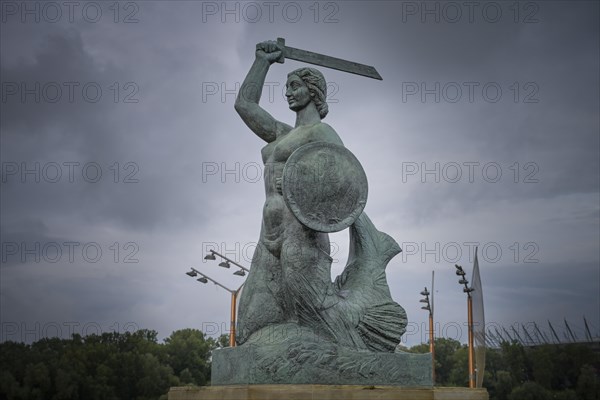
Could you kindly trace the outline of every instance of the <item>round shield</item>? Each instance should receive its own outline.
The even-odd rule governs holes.
[[[304,225],[314,230],[327,233],[340,231],[352,225],[362,212],[366,204],[368,189],[366,174],[356,157],[346,147],[326,142],[314,142],[302,146],[293,152],[286,163],[283,171],[282,190],[285,202],[297,219]]]

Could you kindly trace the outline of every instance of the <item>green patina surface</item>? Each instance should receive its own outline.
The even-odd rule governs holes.
[[[431,354],[416,354],[401,352],[385,352],[357,351],[334,343],[308,329],[293,323],[289,323],[265,328],[255,333],[247,343],[238,347],[221,349],[213,353],[212,385],[283,384],[363,385],[394,385],[410,387],[432,387],[431,362]]]
[[[237,347],[216,351],[213,356],[212,381],[214,385],[286,383],[351,384],[431,386],[431,356],[394,352],[408,322],[404,309],[392,299],[385,275],[386,264],[401,250],[395,239],[377,229],[363,210],[368,195],[366,176],[359,163],[332,127],[321,121],[327,114],[326,83],[322,74],[313,68],[302,68],[288,74],[286,95],[290,108],[297,113],[295,127],[276,120],[258,105],[268,67],[282,57],[281,49],[274,41],[257,44],[256,58],[241,88],[236,104],[236,111],[251,130],[267,143],[261,152],[265,168],[265,200],[260,236],[239,306]],[[329,233],[346,228],[350,231],[350,251],[347,266],[332,283]]]

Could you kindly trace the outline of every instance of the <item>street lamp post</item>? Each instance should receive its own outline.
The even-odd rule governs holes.
[[[419,293],[425,297],[419,301],[422,303],[424,303],[427,305],[420,307],[429,312],[429,344],[430,350],[432,357],[432,381],[435,386],[435,356],[434,335],[433,312],[433,306],[432,301],[430,304],[429,294],[430,294],[426,287]],[[433,301],[433,295],[432,298]]]
[[[193,268],[192,269],[191,273],[202,275],[204,280],[200,282],[206,283],[207,279],[218,285],[231,293],[231,305],[230,336],[230,346],[235,348],[236,326],[236,312],[237,298],[243,285],[243,283],[236,291],[228,288]],[[232,264],[240,268],[240,269],[232,274],[239,276],[245,276],[249,269],[221,254],[213,250],[209,250],[209,253],[203,258],[206,260],[216,260],[216,255],[225,261],[220,262],[218,265],[224,268],[230,268]],[[189,272],[187,274],[191,276]]]
[[[236,311],[237,297],[244,284],[243,282],[237,290],[231,289],[227,287],[203,273],[197,270],[190,266],[191,271],[185,273],[191,277],[195,277],[201,275],[197,280],[202,283],[208,283],[209,280],[227,291],[231,294],[231,305],[230,328],[230,334],[229,343],[230,347],[236,347]]]
[[[465,277],[466,274],[462,267],[458,265],[455,265],[456,269],[456,274],[462,278],[458,282],[459,284],[464,285],[463,292],[467,294],[468,318],[468,349],[469,371],[469,388],[475,388],[475,380],[474,357],[473,328],[473,308],[471,292],[474,290],[473,288],[468,286],[468,281]]]

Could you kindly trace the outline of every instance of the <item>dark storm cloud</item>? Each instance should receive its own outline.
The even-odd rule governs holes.
[[[18,94],[2,102],[2,162],[11,167],[39,162],[42,169],[54,161],[63,167],[60,182],[33,181],[31,176],[2,170],[2,243],[98,243],[105,253],[98,263],[87,262],[79,252],[77,262],[22,262],[18,253],[2,264],[2,321],[100,321],[104,328],[134,320],[140,327],[158,328],[161,338],[178,328],[227,321],[229,294],[191,280],[182,273],[193,264],[233,287],[241,282],[201,258],[207,247],[215,245],[247,266],[248,250],[258,237],[264,195],[260,150],[264,143],[249,131],[232,109],[236,90],[252,62],[255,43],[282,35],[291,46],[374,65],[384,78],[382,83],[323,68],[330,87],[330,113],[326,119],[363,164],[369,179],[369,203],[366,209],[376,226],[403,243],[499,242],[510,262],[510,244],[534,241],[539,247],[540,263],[529,269],[520,262],[505,268],[482,264],[482,279],[490,297],[487,304],[489,319],[507,321],[544,319],[559,312],[593,314],[599,305],[580,303],[582,296],[598,296],[598,185],[598,4],[586,2],[539,2],[534,23],[515,23],[507,2],[499,23],[488,23],[477,13],[474,22],[421,21],[421,15],[406,15],[408,5],[424,6],[424,2],[339,2],[334,23],[322,21],[333,10],[320,3],[319,23],[306,2],[299,22],[290,23],[278,8],[271,23],[264,13],[257,23],[216,15],[203,15],[204,2],[139,2],[138,24],[114,24],[110,13],[99,23],[21,24],[14,20],[2,25],[2,82],[78,82],[76,101],[46,102],[21,102]],[[392,295],[408,309],[412,322],[423,319],[416,298],[432,268],[453,267],[445,258],[437,264],[417,253],[404,263],[399,255],[389,266]],[[272,66],[266,80],[276,87],[272,100],[265,92],[261,105],[275,117],[290,124],[295,120],[281,92],[288,72],[304,64],[290,60]],[[436,84],[459,83],[464,95],[457,103],[405,92],[414,83],[432,88]],[[449,295],[456,289],[451,277],[439,273],[440,298],[447,297],[446,321],[462,321],[463,297]],[[94,104],[81,98],[81,87],[96,81],[103,89],[102,99]],[[347,250],[347,233],[336,235],[337,274],[342,270]],[[503,97],[495,103],[482,98],[481,86],[491,82],[500,85]],[[100,165],[103,175],[97,183],[87,181],[80,171],[90,161]],[[125,242],[138,244],[137,263],[123,264]],[[127,83],[135,83],[137,103],[124,103]],[[483,165],[495,162],[502,170],[501,180],[493,183],[494,165],[483,175]],[[475,100],[469,103],[464,82],[478,82]],[[449,162],[462,166],[462,178],[456,183],[447,182],[454,172]],[[430,173],[422,182],[422,167],[433,169],[439,163],[438,184]],[[77,162],[73,183],[63,162]],[[523,279],[516,290],[509,281],[520,272]],[[466,163],[478,163],[472,183]],[[537,104],[522,101],[534,88]],[[120,243],[119,263],[109,246]],[[113,82],[119,83],[119,101],[114,102]],[[512,83],[518,82],[519,98],[515,103]],[[471,260],[465,256],[458,261],[469,269]],[[530,172],[537,182],[523,182]],[[44,314],[35,308],[43,300]],[[532,306],[520,312],[523,301]],[[515,183],[515,161],[520,175]],[[115,181],[115,161],[120,175]],[[139,182],[123,182],[127,176]]]
[[[93,157],[115,148],[115,131],[111,117],[111,99],[109,87],[115,77],[123,73],[112,67],[100,72],[92,57],[83,49],[83,45],[79,32],[72,30],[58,30],[45,36],[44,41],[37,50],[33,63],[21,62],[13,66],[2,68],[4,96],[3,102],[4,108],[3,129],[6,135],[21,137],[33,136],[39,141],[37,146],[27,149],[33,157],[43,154],[49,144],[75,146],[77,151]],[[12,95],[13,85],[17,85],[16,94]],[[101,87],[102,92],[98,93],[96,87]],[[36,149],[40,154],[31,154]]]
[[[424,105],[420,102],[411,102],[405,107],[418,113],[435,113],[436,118],[454,118],[439,132],[439,126],[427,130],[420,141],[423,145],[435,140],[449,145],[450,149],[459,150],[465,143],[473,148],[473,155],[459,154],[458,159],[475,155],[480,159],[464,159],[464,161],[485,161],[508,162],[522,160],[537,162],[541,183],[534,191],[522,191],[522,187],[515,185],[496,190],[500,185],[490,187],[489,193],[494,196],[509,196],[516,190],[518,195],[551,196],[567,193],[598,191],[594,172],[598,166],[598,146],[597,95],[592,88],[598,88],[598,53],[594,50],[598,43],[598,25],[592,13],[583,16],[579,5],[561,7],[550,3],[541,3],[540,22],[536,24],[513,24],[509,22],[502,29],[497,25],[484,23],[451,25],[422,24],[416,26],[426,32],[417,39],[404,42],[408,53],[417,55],[408,59],[397,58],[396,64],[406,66],[410,72],[402,77],[402,81],[424,81],[430,89],[436,81],[440,83],[474,81],[482,85],[488,82],[497,82],[503,89],[503,100],[494,104],[484,101],[479,93],[473,104],[442,104],[436,108],[431,94]],[[527,81],[535,84],[539,91],[535,96],[537,103],[523,103],[523,86]],[[515,104],[511,97],[516,93],[509,88],[515,82],[519,82],[521,103]],[[447,146],[438,149],[440,158],[452,160]],[[436,31],[446,33],[436,36]],[[433,47],[441,51],[429,51]]]
[[[14,95],[5,94],[2,126],[4,143],[10,143],[10,149],[3,147],[3,162],[18,165],[16,173],[7,176],[3,169],[4,206],[13,209],[32,210],[36,213],[61,213],[91,223],[107,220],[133,228],[153,228],[162,218],[167,218],[177,198],[162,202],[161,196],[176,189],[167,186],[177,184],[169,180],[157,183],[175,172],[175,162],[164,163],[160,169],[156,164],[156,153],[136,151],[154,138],[153,132],[143,130],[132,132],[128,119],[133,115],[139,115],[139,104],[144,100],[139,92],[139,84],[132,80],[136,75],[110,64],[101,67],[85,49],[80,34],[73,30],[57,30],[47,35],[43,44],[36,51],[33,63],[22,62],[2,69],[3,87],[18,85],[18,93]],[[37,178],[34,174],[22,176],[24,168],[36,170],[36,161],[39,165]],[[200,208],[178,204],[194,215]],[[25,94],[22,99],[24,90],[33,90],[38,94]],[[55,163],[60,167],[60,171],[48,163]],[[41,191],[50,197],[36,196]],[[59,96],[56,102],[46,101]],[[101,94],[94,90],[99,86]]]
[[[20,47],[12,40],[3,48],[2,73],[3,90],[13,83],[31,88],[40,82],[39,100],[29,94],[22,103],[20,93],[8,96],[2,104],[2,242],[2,339],[17,325],[17,336],[38,323],[46,324],[76,321],[100,324],[104,330],[133,320],[138,326],[158,329],[165,337],[183,320],[187,326],[196,326],[193,309],[181,309],[178,320],[168,317],[181,304],[174,304],[165,286],[159,291],[155,278],[172,281],[172,268],[179,270],[196,261],[195,253],[202,247],[199,242],[209,235],[199,234],[207,223],[211,207],[219,208],[220,200],[205,197],[209,185],[223,186],[217,181],[202,182],[202,162],[215,160],[206,140],[229,129],[214,126],[219,123],[207,117],[200,90],[202,80],[221,81],[207,68],[223,62],[230,52],[220,50],[215,45],[212,57],[199,47],[213,48],[202,41],[180,42],[178,28],[195,30],[195,24],[176,24],[176,19],[192,15],[164,5],[160,12],[172,16],[172,21],[156,29],[140,24],[120,29],[112,23],[88,26],[84,23],[50,25],[2,24],[3,40],[19,38]],[[81,96],[85,83],[102,87],[102,97],[97,103]],[[174,292],[196,294],[198,289],[193,283],[176,279]],[[53,82],[63,89],[62,97],[54,103]],[[219,308],[215,307],[215,314],[204,313],[205,320],[218,322]],[[75,82],[73,101],[69,97],[64,82]],[[123,35],[140,41],[131,46],[122,41]],[[128,83],[133,83],[136,91],[130,104],[123,101],[134,91]],[[153,15],[148,13],[145,22],[152,25]],[[96,246],[103,254],[94,260]],[[172,254],[179,254],[180,261],[174,263]],[[120,91],[116,102],[114,81]],[[62,172],[59,180],[56,174],[56,165]],[[82,250],[91,248],[91,258]],[[23,169],[35,170],[22,176]],[[167,236],[173,247],[163,242]],[[48,92],[42,90],[49,81]]]

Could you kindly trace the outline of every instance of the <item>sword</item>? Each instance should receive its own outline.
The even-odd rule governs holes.
[[[366,65],[333,57],[287,46],[286,47],[284,38],[277,38],[277,44],[282,48],[282,56],[276,61],[279,63],[283,63],[286,58],[308,63],[355,74],[375,79],[382,80],[382,78],[373,66]]]

